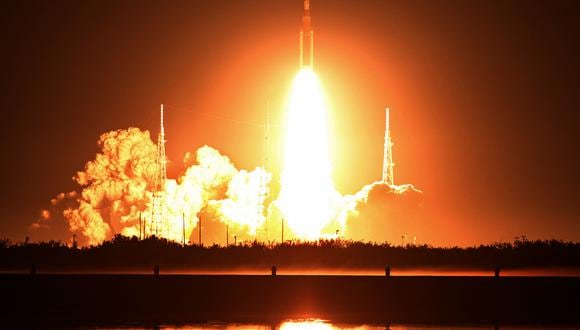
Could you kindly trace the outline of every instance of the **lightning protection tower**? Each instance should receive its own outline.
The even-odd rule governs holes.
[[[263,150],[263,168],[265,172],[260,178],[258,193],[257,214],[257,218],[256,220],[258,225],[261,216],[265,216],[264,233],[264,241],[268,242],[268,231],[267,214],[264,214],[265,210],[266,199],[268,196],[268,181],[266,177],[268,171],[270,166],[269,162],[270,148],[270,111],[269,100],[266,105],[266,119],[265,123],[263,127],[264,131]]]
[[[394,185],[394,164],[393,160],[392,151],[393,144],[390,136],[389,115],[389,108],[386,108],[386,125],[384,143],[384,154],[383,167],[382,180],[384,184],[390,185]]]
[[[152,200],[150,231],[150,235],[154,235],[159,238],[162,234],[163,222],[165,219],[166,214],[165,195],[166,197],[165,184],[167,179],[166,170],[166,164],[167,162],[165,150],[164,116],[164,109],[163,104],[161,104],[160,111],[160,131],[158,136],[156,165],[155,170],[155,181]]]

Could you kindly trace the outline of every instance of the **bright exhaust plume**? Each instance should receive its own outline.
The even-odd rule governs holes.
[[[327,109],[321,84],[316,74],[310,68],[305,68],[298,73],[293,82],[287,111],[283,169],[281,177],[281,189],[277,204],[282,213],[284,219],[295,238],[309,240],[321,238],[326,233],[334,232],[339,228],[329,228],[342,208],[342,197],[335,189],[332,179],[332,168],[329,157],[329,149]]]

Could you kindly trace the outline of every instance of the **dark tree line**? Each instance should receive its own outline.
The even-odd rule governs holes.
[[[0,241],[0,269],[7,270],[28,269],[32,264],[39,269],[54,270],[149,270],[153,265],[159,265],[164,268],[187,269],[232,268],[267,268],[274,264],[283,267],[367,268],[398,267],[446,267],[479,268],[501,267],[507,268],[564,267],[580,267],[580,243],[551,240],[529,240],[525,237],[519,237],[509,243],[498,243],[468,247],[435,247],[428,245],[417,245],[395,246],[385,243],[374,243],[344,240],[324,240],[309,242],[291,241],[280,244],[266,244],[261,242],[247,243],[225,247],[191,245],[183,246],[178,243],[152,237],[144,240],[118,235],[111,240],[95,246],[79,248],[75,245],[70,246],[58,241],[33,243],[27,242],[14,243],[5,239]]]

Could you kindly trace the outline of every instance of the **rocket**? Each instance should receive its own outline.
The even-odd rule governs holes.
[[[304,0],[304,13],[302,19],[302,26],[300,32],[300,67],[303,68],[308,67],[313,69],[314,45],[314,34],[311,23],[310,8],[310,0]]]

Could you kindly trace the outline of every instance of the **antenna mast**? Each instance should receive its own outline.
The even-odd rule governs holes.
[[[265,241],[268,242],[268,231],[267,214],[264,214],[264,206],[268,191],[266,174],[268,170],[269,166],[269,147],[270,125],[270,115],[269,100],[266,105],[266,121],[264,125],[263,157],[262,161],[263,163],[264,175],[260,176],[258,191],[257,209],[256,228],[256,241],[258,237],[258,228],[260,217],[264,215],[265,217],[265,225],[264,229],[265,235]]]
[[[166,160],[165,146],[164,117],[164,107],[161,103],[160,112],[160,131],[158,136],[156,165],[155,182],[153,193],[150,229],[150,234],[159,237],[162,235],[163,222],[165,219],[166,212],[165,197],[165,184],[167,179],[166,170],[167,158]]]
[[[384,143],[384,156],[383,165],[382,182],[390,186],[394,185],[394,164],[393,160],[392,151],[393,144],[390,136],[389,113],[389,108],[386,108],[386,123]]]

